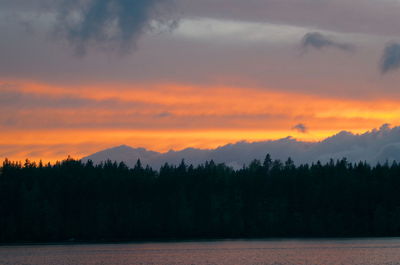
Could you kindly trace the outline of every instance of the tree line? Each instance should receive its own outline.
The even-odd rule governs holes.
[[[263,161],[256,160],[240,169],[235,170],[225,165],[209,161],[197,166],[188,165],[183,161],[178,165],[165,164],[158,170],[142,165],[140,159],[132,169],[123,164],[109,161],[96,165],[91,160],[85,163],[70,158],[52,165],[26,161],[22,163],[5,160],[0,170],[0,242],[112,241],[224,238],[307,237],[335,237],[400,236],[400,164],[379,164],[372,166],[364,162],[350,163],[345,159],[323,163],[295,165],[290,158],[286,161],[272,160],[268,154]]]

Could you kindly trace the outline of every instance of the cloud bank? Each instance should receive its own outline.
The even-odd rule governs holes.
[[[211,159],[219,163],[225,163],[235,168],[239,168],[245,164],[249,164],[254,159],[263,159],[267,153],[271,154],[273,158],[277,159],[286,160],[289,156],[298,164],[304,163],[327,162],[331,159],[339,159],[346,158],[351,162],[365,161],[374,164],[396,161],[400,161],[400,127],[391,128],[386,124],[379,129],[375,129],[362,134],[355,134],[345,131],[339,133],[320,142],[315,143],[298,141],[290,137],[273,141],[267,141],[250,143],[246,142],[239,142],[235,144],[230,144],[214,149],[198,149],[190,148],[179,151],[170,151],[166,153],[160,153],[151,151],[141,148],[135,149],[128,146],[122,146],[104,150],[89,156],[82,159],[84,162],[90,159],[97,163],[109,159],[117,161],[123,161],[131,167],[136,163],[137,159],[141,159],[143,163],[158,168],[166,162],[177,165],[183,158],[188,163],[196,165]]]

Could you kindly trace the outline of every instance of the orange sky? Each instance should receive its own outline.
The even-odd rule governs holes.
[[[3,1],[0,7],[0,159],[22,160],[26,158],[48,161],[62,160],[69,155],[79,158],[104,149],[124,144],[162,152],[190,147],[211,148],[239,141],[254,141],[273,140],[291,136],[299,140],[318,141],[344,130],[361,133],[377,128],[384,124],[399,125],[400,111],[400,60],[399,1],[331,0],[323,1],[297,0],[262,1],[233,1],[229,0],[207,1],[111,1],[107,5],[101,0],[76,0],[65,6],[62,1]]]
[[[20,161],[28,157],[35,160],[41,159],[51,161],[63,159],[68,155],[78,158],[109,147],[125,144],[157,151],[178,150],[188,147],[211,148],[243,140],[254,141],[283,138],[289,135],[297,139],[309,141],[318,141],[345,129],[359,134],[388,122],[395,126],[400,116],[400,106],[394,99],[356,100],[321,97],[303,94],[280,92],[272,88],[268,89],[252,87],[232,87],[218,86],[212,87],[190,86],[182,84],[133,84],[129,85],[111,84],[93,84],[81,86],[59,86],[14,80],[3,80],[2,84],[14,84],[2,87],[2,92],[10,99],[2,105],[3,113],[0,117],[2,126],[0,133],[1,156]],[[307,127],[307,132],[296,131],[293,127],[301,123]]]

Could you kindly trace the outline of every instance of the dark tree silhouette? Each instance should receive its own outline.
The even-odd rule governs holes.
[[[345,159],[324,164],[318,163],[296,166],[290,158],[284,162],[273,160],[268,154],[263,162],[255,160],[238,171],[210,160],[199,166],[187,165],[184,160],[177,166],[166,164],[156,171],[138,161],[132,169],[123,164],[109,161],[96,165],[91,161],[84,163],[69,157],[63,161],[45,165],[27,160],[23,163],[5,160],[0,170],[0,242],[47,242],[75,240],[80,241],[112,241],[199,238],[321,237],[382,236],[400,236],[400,165],[396,163],[371,166],[364,162],[352,164]]]

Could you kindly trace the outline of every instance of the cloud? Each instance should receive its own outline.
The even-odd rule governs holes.
[[[299,132],[303,133],[307,133],[308,129],[304,124],[300,123],[292,127],[292,129],[297,130]]]
[[[378,129],[383,132],[386,131],[390,131],[391,129],[391,124],[387,123],[386,123],[382,125],[380,125],[382,126]]]
[[[400,44],[398,43],[393,43],[389,44],[385,47],[383,55],[381,59],[381,63],[380,68],[382,74],[385,74],[391,71],[396,70],[400,67]]]
[[[73,108],[78,108],[90,104],[97,103],[96,101],[83,98],[69,96],[65,97],[44,95],[42,94],[28,93],[21,91],[16,90],[6,89],[0,86],[0,110],[11,109],[22,110],[31,109],[50,108],[54,109]]]
[[[313,33],[308,33],[303,37],[302,44],[303,49],[307,50],[309,48],[321,49],[324,48],[334,48],[339,49],[345,51],[352,51],[354,50],[354,46],[350,44],[346,43],[339,42],[334,40],[329,37],[322,34],[318,32],[311,32]]]
[[[173,116],[174,115],[170,112],[166,111],[164,112],[162,112],[156,115],[155,117],[160,118],[165,118]]]
[[[78,55],[84,55],[89,45],[102,46],[115,48],[116,44],[118,50],[126,52],[131,50],[135,46],[138,39],[145,31],[157,27],[159,28],[165,26],[169,28],[176,26],[176,20],[169,18],[172,1],[170,0],[73,0],[64,0],[59,3],[58,10],[58,24],[56,28],[56,33],[60,34],[67,38],[74,47]]]
[[[102,99],[91,98],[87,96],[72,94],[66,94],[62,93],[58,94],[50,93],[50,94],[41,92],[25,91],[17,85],[7,84],[0,85],[0,110],[7,114],[23,112],[32,114],[33,111],[43,111],[45,114],[49,109],[52,112],[74,110],[72,111],[97,110],[110,110],[119,111],[123,110],[125,112],[128,110],[133,111],[147,107],[153,109],[157,108],[160,104],[144,102],[137,100],[126,100],[110,97]],[[7,115],[3,115],[0,119],[0,125],[2,119]],[[49,117],[50,113],[47,113],[47,117]]]
[[[399,27],[393,27],[400,23],[400,16],[398,16],[400,6],[397,0],[390,1],[342,0],[278,0],[253,0],[243,1],[221,0],[205,0],[199,1],[177,0],[178,4],[184,7],[184,12],[192,17],[201,17],[233,19],[237,21],[250,21],[280,23],[287,25],[294,25],[315,28],[322,30],[341,32],[346,32],[351,34],[358,33],[362,33],[383,36],[398,36],[400,31]]]
[[[308,142],[298,141],[290,137],[284,138],[279,140],[258,142],[251,143],[242,141],[234,144],[230,144],[214,149],[200,149],[190,148],[179,151],[171,151],[164,153],[157,153],[151,152],[151,157],[149,152],[142,149],[139,154],[137,149],[133,149],[125,146],[123,153],[116,148],[108,149],[90,156],[83,158],[84,161],[90,159],[97,163],[107,159],[121,161],[125,161],[128,165],[133,166],[136,158],[143,158],[143,163],[158,168],[166,162],[173,164],[177,164],[183,159],[189,163],[197,165],[211,159],[218,163],[226,163],[235,168],[239,168],[244,164],[248,164],[254,159],[263,159],[268,152],[273,158],[278,159],[285,160],[290,156],[297,164],[306,163],[314,163],[318,161],[325,163],[332,159],[337,160],[345,157],[351,162],[365,161],[374,164],[396,161],[400,161],[400,127],[395,127],[391,128],[387,125],[383,125],[380,129],[375,129],[362,134],[355,134],[345,131],[339,133],[320,142]]]

